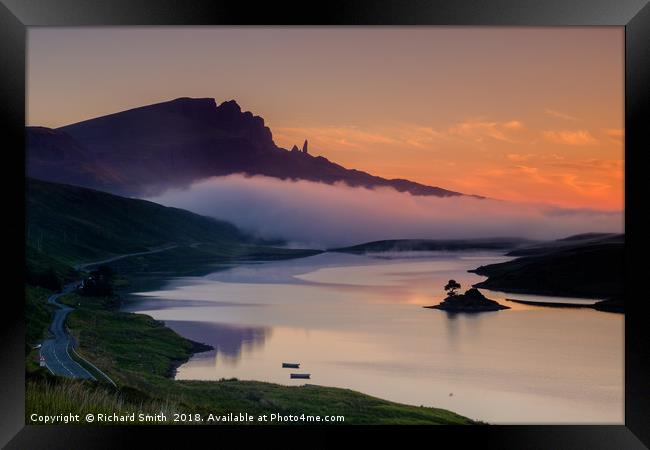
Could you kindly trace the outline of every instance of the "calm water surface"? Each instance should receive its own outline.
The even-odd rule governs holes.
[[[484,278],[467,272],[468,268],[509,259],[496,254],[460,253],[432,253],[418,257],[377,257],[328,253],[296,260],[246,264],[202,276],[172,279],[160,290],[135,293],[125,309],[153,316],[188,338],[213,345],[216,350],[196,355],[178,370],[177,378],[211,380],[234,377],[294,385],[304,384],[305,380],[289,380],[290,369],[281,369],[281,362],[300,362],[299,371],[313,374],[309,383],[349,388],[397,402],[446,408],[475,419],[496,423],[623,423],[624,316],[586,309],[536,307],[508,302],[505,297],[525,300],[564,301],[568,299],[508,294],[482,290],[486,296],[513,308],[509,310],[471,314],[453,314],[421,307],[438,303],[445,297],[442,287],[452,277],[466,288]],[[594,301],[570,299],[575,302],[590,303]]]

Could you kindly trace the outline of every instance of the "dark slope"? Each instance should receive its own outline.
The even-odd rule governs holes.
[[[142,107],[76,123],[52,131],[52,136],[62,132],[74,140],[83,154],[78,158],[92,161],[92,175],[82,179],[69,170],[60,170],[53,164],[46,170],[41,169],[36,157],[42,144],[30,139],[27,152],[29,173],[39,178],[82,185],[125,195],[151,195],[169,187],[185,186],[193,181],[207,177],[239,173],[262,175],[284,179],[300,179],[328,183],[343,181],[349,185],[369,187],[387,186],[417,195],[450,196],[462,195],[456,192],[399,179],[389,180],[360,171],[343,167],[320,156],[313,156],[297,149],[290,151],[277,147],[273,141],[271,132],[261,117],[243,111],[235,101],[227,101],[218,106],[213,98],[200,99],[180,98],[172,101]],[[106,178],[106,174],[115,174],[114,178],[105,183],[97,182]]]
[[[99,189],[107,189],[122,183],[121,178],[98,164],[93,155],[70,135],[62,131],[41,127],[26,127],[27,161],[27,177],[82,186],[92,186]]]
[[[624,242],[613,242],[579,246],[549,250],[543,253],[519,258],[507,262],[483,266],[471,271],[480,275],[487,276],[488,279],[475,285],[477,287],[507,292],[594,298],[622,298],[624,281]]]

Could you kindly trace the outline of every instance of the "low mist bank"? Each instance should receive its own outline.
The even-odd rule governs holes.
[[[230,222],[245,230],[263,238],[280,238],[294,244],[320,248],[344,246],[385,239],[453,239],[499,237],[503,236],[536,239],[554,239],[585,232],[623,232],[623,212],[559,208],[546,205],[507,202],[466,197],[447,197],[415,196],[388,188],[371,189],[340,184],[330,185],[302,180],[287,181],[261,176],[230,175],[202,180],[185,189],[173,189],[149,200],[168,206],[172,206]]]

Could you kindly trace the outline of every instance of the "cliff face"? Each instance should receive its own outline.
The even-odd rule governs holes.
[[[95,154],[115,150],[113,146],[118,145],[118,151],[127,148],[137,153],[146,153],[155,149],[149,147],[137,148],[134,143],[152,143],[163,144],[164,139],[178,139],[184,136],[187,139],[196,134],[203,138],[206,132],[214,137],[242,138],[259,147],[274,147],[271,130],[266,127],[262,118],[249,112],[242,112],[240,107],[234,100],[226,101],[217,106],[216,101],[210,98],[193,99],[189,98],[181,98],[171,101],[142,107],[92,119],[63,127],[59,129],[69,134]],[[175,141],[176,146],[184,141]]]
[[[456,196],[461,194],[436,187],[428,186],[405,180],[389,180],[356,170],[347,169],[320,156],[309,155],[307,139],[300,151],[297,146],[291,151],[275,146],[271,131],[265,124],[264,119],[240,108],[233,99],[219,104],[212,98],[180,98],[175,100],[133,109],[88,120],[53,130],[42,128],[38,138],[28,139],[27,156],[28,172],[36,178],[85,186],[124,195],[139,196],[156,194],[170,187],[182,187],[202,178],[239,173],[268,176],[283,179],[301,179],[332,184],[341,180],[351,186],[375,187],[388,186],[417,195]],[[41,156],[49,145],[65,151],[69,157],[57,161],[51,158],[47,165],[43,164]],[[62,136],[75,144],[61,144]],[[74,163],[84,165],[75,169]]]

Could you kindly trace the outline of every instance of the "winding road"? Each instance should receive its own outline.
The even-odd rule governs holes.
[[[130,257],[150,254],[157,253],[176,248],[179,246],[176,244],[172,244],[147,251],[127,254],[119,255],[99,261],[81,264],[75,266],[75,270],[81,270],[95,266],[112,262],[126,258]],[[201,243],[190,244],[192,247]]]
[[[65,328],[65,321],[67,316],[74,308],[58,303],[59,298],[76,290],[82,281],[78,280],[67,285],[58,293],[51,295],[48,299],[48,303],[58,306],[49,329],[53,337],[44,341],[40,348],[40,359],[53,374],[60,376],[72,378],[96,380],[94,376],[74,359],[69,355],[73,348],[73,340]],[[125,258],[161,252],[178,247],[178,245],[170,245],[148,251],[128,254],[120,255],[100,261],[82,264],[75,266],[76,271],[94,266],[111,262]]]
[[[66,377],[96,380],[88,371],[70,356],[69,352],[72,345],[72,338],[66,331],[64,326],[66,317],[73,308],[58,303],[57,299],[62,296],[74,291],[80,282],[74,282],[65,286],[61,292],[53,295],[48,298],[48,303],[56,306],[59,308],[54,314],[53,320],[49,329],[53,336],[53,338],[45,340],[42,344],[40,350],[41,361],[44,361],[46,367],[54,374]]]

